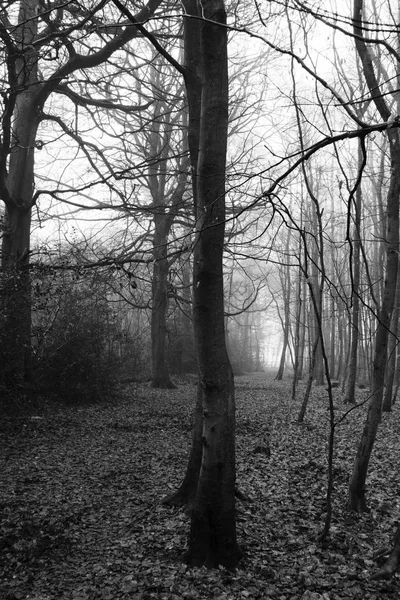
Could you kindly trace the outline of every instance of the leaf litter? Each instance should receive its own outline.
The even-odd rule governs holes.
[[[333,517],[330,535],[322,545],[317,540],[326,513],[327,447],[329,418],[327,394],[320,387],[313,391],[304,424],[296,424],[302,390],[294,403],[291,399],[291,382],[276,382],[263,374],[236,378],[237,418],[237,484],[240,492],[237,507],[238,540],[245,554],[234,574],[222,569],[190,569],[181,561],[188,541],[189,519],[184,510],[163,506],[160,501],[178,487],[186,469],[196,389],[192,382],[182,380],[176,390],[154,390],[145,385],[132,384],[121,388],[118,400],[105,404],[74,407],[52,406],[37,418],[1,423],[3,469],[0,478],[0,598],[6,600],[110,600],[249,599],[304,600],[377,599],[398,597],[399,578],[384,582],[370,580],[387,555],[399,517],[400,495],[399,406],[383,418],[371,461],[367,492],[370,512],[360,516],[346,511],[348,482],[367,408],[365,403],[345,416],[339,390],[335,390],[336,420],[342,419],[336,428],[334,471]],[[360,391],[358,401],[362,404],[366,393]],[[254,451],[258,447],[268,451]]]

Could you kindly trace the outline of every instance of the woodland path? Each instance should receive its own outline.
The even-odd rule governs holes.
[[[237,571],[189,569],[180,561],[186,546],[189,521],[183,510],[163,506],[160,501],[180,484],[186,464],[195,391],[194,380],[180,382],[177,390],[161,391],[137,384],[125,385],[112,403],[86,406],[52,406],[29,418],[0,423],[1,447],[0,488],[0,600],[129,600],[233,599],[322,600],[399,598],[400,584],[396,576],[391,582],[371,581],[370,576],[377,570],[391,544],[399,517],[400,497],[400,408],[398,404],[391,415],[384,415],[373,456],[368,484],[369,514],[360,516],[346,512],[347,484],[366,409],[365,405],[349,414],[336,430],[334,512],[330,538],[322,546],[316,542],[325,514],[327,432],[328,428],[327,393],[323,388],[314,390],[304,425],[295,424],[300,401],[292,402],[290,381],[277,382],[264,374],[236,377],[237,415],[237,478],[239,490],[253,501],[238,501],[238,539],[246,554]],[[335,390],[338,416],[343,414],[339,391]],[[253,449],[270,444],[270,457]],[[360,403],[367,393],[359,391]]]

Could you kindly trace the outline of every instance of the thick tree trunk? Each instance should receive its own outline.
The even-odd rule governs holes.
[[[399,271],[396,290],[395,304],[392,315],[388,343],[388,352],[386,369],[385,374],[385,390],[382,408],[382,412],[391,412],[395,394],[394,385],[395,378],[398,341],[400,292],[400,282]]]
[[[224,325],[223,254],[225,211],[225,181],[228,111],[227,32],[225,27],[226,17],[224,5],[221,0],[206,0],[203,4],[204,15],[207,20],[201,24],[202,94],[199,154],[197,168],[197,234],[194,253],[194,304],[193,309],[195,337],[198,354],[200,384],[203,402],[202,460],[192,514],[187,562],[192,565],[214,567],[220,564],[230,568],[235,566],[240,556],[236,538],[235,493],[235,408],[233,375],[226,348]]]
[[[235,491],[235,409],[233,375],[226,348],[224,324],[223,269],[222,270],[225,212],[225,181],[228,111],[227,37],[225,8],[222,0],[204,0],[200,15],[198,3],[193,0],[183,0],[186,13],[195,19],[186,18],[184,32],[186,83],[189,108],[189,149],[191,161],[196,231],[194,254],[193,298],[193,320],[199,371],[199,385],[191,452],[185,478],[179,490],[166,501],[173,503],[184,501],[192,505],[191,527],[187,560],[190,565],[214,567],[220,564],[230,568],[235,566],[240,556],[236,538]],[[201,21],[203,15],[208,21]]]
[[[39,121],[40,109],[35,100],[38,82],[37,67],[37,51],[32,44],[37,32],[36,10],[38,5],[37,0],[26,0],[20,4],[18,32],[15,37],[23,52],[14,63],[11,57],[9,64],[16,87],[12,91],[7,103],[14,104],[12,125],[4,115],[3,126],[4,144],[10,133],[10,147],[3,146],[1,170],[2,179],[8,168],[8,175],[0,182],[1,198],[5,204],[5,211],[2,247],[2,270],[3,274],[2,305],[2,332],[0,340],[3,363],[0,384],[2,398],[17,404],[19,408],[27,398],[31,380],[31,309],[29,263],[31,212],[33,201],[34,179],[34,156],[36,136]]]
[[[388,128],[386,134],[389,140],[390,156],[390,182],[387,198],[385,219],[386,231],[384,236],[385,242],[386,269],[375,337],[371,398],[366,420],[357,453],[349,488],[349,496],[348,505],[350,509],[359,512],[366,511],[365,485],[370,457],[381,418],[381,413],[384,385],[385,368],[387,359],[388,337],[396,292],[396,286],[398,273],[399,227],[400,171],[400,143],[396,129]],[[373,61],[368,48],[363,38],[363,32],[361,20],[363,12],[363,0],[355,0],[354,5],[353,21],[356,47],[362,64],[364,75],[372,97],[383,121],[389,120],[391,114],[384,98],[380,93],[379,86],[374,72]]]
[[[2,368],[1,373],[3,392],[0,396],[10,401],[20,403],[27,395],[31,381],[31,311],[29,263],[30,221],[31,213],[29,208],[25,210],[8,204],[5,211],[2,257],[3,283],[1,293],[2,320],[1,347]]]
[[[163,500],[164,504],[176,506],[186,506],[191,509],[196,494],[200,469],[202,460],[203,450],[203,442],[202,438],[203,430],[203,399],[201,386],[198,384],[197,398],[194,417],[194,423],[192,433],[192,444],[185,476],[178,490]]]
[[[357,453],[350,484],[348,505],[351,510],[361,512],[366,511],[365,485],[370,457],[381,418],[381,413],[384,385],[384,380],[387,357],[388,340],[391,317],[394,305],[398,272],[399,221],[400,173],[400,143],[395,130],[387,130],[390,138],[391,170],[390,186],[388,191],[387,206],[386,257],[386,272],[382,302],[378,317],[378,323],[375,338],[371,398],[367,417]]]

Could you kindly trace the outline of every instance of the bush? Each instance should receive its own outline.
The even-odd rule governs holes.
[[[111,306],[107,300],[105,286],[98,286],[87,280],[76,280],[64,274],[62,281],[52,282],[42,280],[36,288],[36,301],[33,314],[34,354],[34,365],[35,381],[39,392],[47,397],[55,398],[65,402],[92,402],[106,399],[114,392],[117,377],[118,361],[113,342],[118,333],[118,325]]]

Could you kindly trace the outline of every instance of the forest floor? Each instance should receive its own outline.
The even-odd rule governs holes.
[[[383,416],[370,467],[367,490],[370,513],[361,516],[345,510],[349,477],[366,411],[366,403],[346,415],[339,390],[335,390],[336,420],[344,419],[336,427],[334,470],[333,518],[329,537],[322,545],[316,541],[325,519],[329,417],[327,392],[322,387],[314,390],[303,426],[295,423],[302,397],[292,402],[290,381],[276,382],[262,373],[236,378],[237,414],[237,488],[252,501],[237,501],[238,538],[245,555],[234,574],[222,569],[189,569],[182,561],[189,529],[189,519],[183,510],[162,505],[162,499],[177,488],[184,474],[190,443],[191,420],[196,388],[193,381],[181,382],[175,391],[152,390],[148,385],[131,384],[122,388],[117,402],[85,406],[52,406],[25,419],[4,421],[0,424],[1,446],[0,487],[0,600],[131,600],[232,599],[321,600],[399,598],[400,580],[396,575],[390,582],[371,580],[390,548],[400,512],[400,406]],[[269,437],[271,456],[253,451]],[[359,391],[358,402],[363,403],[368,393]]]

